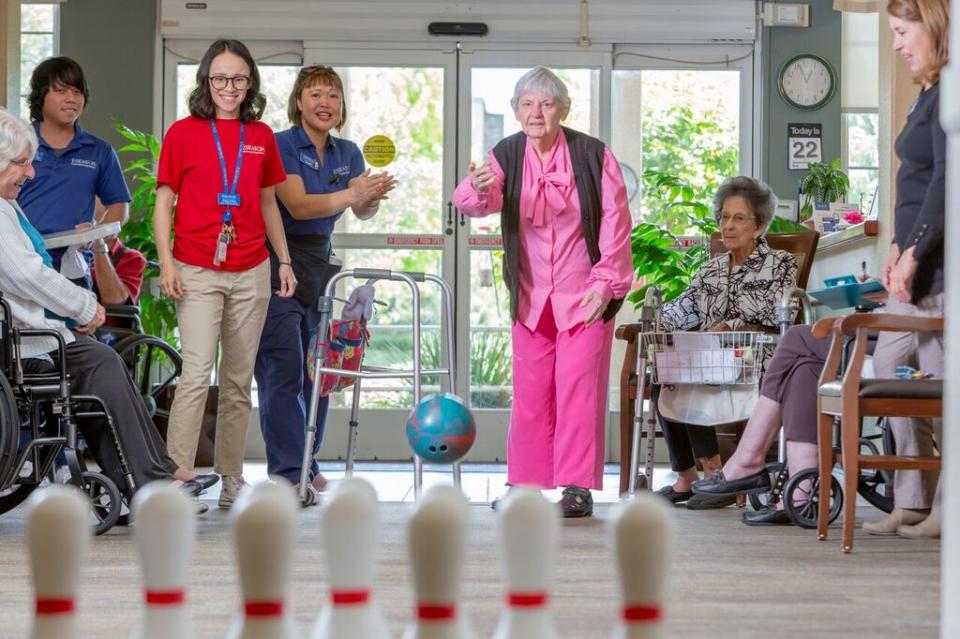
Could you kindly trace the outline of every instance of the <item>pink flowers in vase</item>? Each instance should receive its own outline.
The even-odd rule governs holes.
[[[861,223],[865,220],[865,218],[862,213],[857,210],[849,210],[842,215],[842,220],[849,225],[853,225]]]

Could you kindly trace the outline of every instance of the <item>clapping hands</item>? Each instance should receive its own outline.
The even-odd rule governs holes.
[[[353,207],[366,208],[388,198],[387,194],[397,185],[397,178],[387,172],[372,174],[369,168],[361,174],[351,179],[348,184],[348,188],[353,192]]]

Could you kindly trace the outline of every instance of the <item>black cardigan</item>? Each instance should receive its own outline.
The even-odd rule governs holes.
[[[944,292],[944,236],[945,212],[946,136],[939,122],[939,83],[921,93],[912,107],[903,130],[896,141],[895,150],[901,162],[896,181],[896,203],[894,221],[894,240],[902,252],[912,247],[918,264],[912,287],[912,300],[914,304],[926,296]]]
[[[526,142],[526,135],[522,131],[502,139],[493,149],[494,156],[504,172],[503,203],[501,214],[501,227],[504,251],[503,266],[504,280],[509,292],[510,300],[511,318],[515,322],[517,318],[517,296],[519,291],[520,269],[519,249],[520,199]],[[563,126],[569,150],[580,204],[582,229],[587,251],[592,264],[596,264],[601,258],[599,243],[599,233],[602,215],[602,173],[606,146],[602,141]],[[610,301],[602,316],[605,323],[614,317],[622,304],[623,298]]]

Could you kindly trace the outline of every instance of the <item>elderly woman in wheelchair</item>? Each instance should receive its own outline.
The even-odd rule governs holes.
[[[104,310],[91,292],[76,286],[52,268],[41,237],[18,208],[16,198],[23,184],[33,176],[32,162],[38,143],[33,128],[0,108],[0,293],[11,316],[3,318],[6,335],[16,334],[15,344],[4,344],[4,352],[14,354],[4,373],[18,378],[53,371],[62,363],[70,377],[63,396],[86,396],[106,409],[99,414],[77,412],[77,424],[101,469],[128,499],[137,488],[153,480],[176,480],[196,494],[215,482],[216,476],[205,476],[179,469],[169,457],[143,402],[120,357],[112,349],[89,336],[104,322]],[[0,495],[8,488],[0,484]],[[0,424],[0,428],[10,428],[10,424]]]
[[[784,292],[796,286],[797,263],[789,252],[771,249],[763,237],[775,210],[775,198],[767,185],[751,178],[742,176],[729,179],[720,186],[714,198],[713,207],[726,251],[705,263],[684,293],[661,308],[658,324],[663,331],[773,331],[777,328],[776,307]],[[695,457],[700,459],[706,476],[720,469],[719,446],[713,427],[689,424],[662,415],[679,412],[663,410],[670,404],[671,392],[667,386],[660,394],[658,402],[662,416],[661,425],[670,455],[672,469],[679,475],[676,482],[661,489],[659,493],[674,503],[686,502],[689,509],[717,508],[732,504],[735,498],[694,495],[690,488],[699,477],[695,465]],[[695,393],[680,401],[690,407],[699,401]]]

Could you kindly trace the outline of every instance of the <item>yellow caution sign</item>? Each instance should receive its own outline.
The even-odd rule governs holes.
[[[376,168],[381,168],[390,164],[396,158],[396,149],[393,141],[388,137],[384,135],[374,135],[367,139],[363,146],[363,155],[367,163]]]

